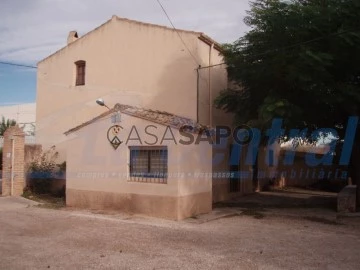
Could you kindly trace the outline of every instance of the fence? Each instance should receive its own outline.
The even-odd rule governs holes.
[[[28,145],[36,144],[36,137],[34,136],[25,136],[25,144]],[[3,146],[4,141],[4,137],[2,136],[0,136],[0,148],[4,147]]]

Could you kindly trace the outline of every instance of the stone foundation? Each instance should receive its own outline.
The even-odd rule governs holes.
[[[211,192],[207,193],[203,193],[180,197],[173,197],[133,194],[124,194],[96,191],[90,191],[70,189],[66,189],[66,205],[72,207],[84,208],[100,210],[108,209],[109,210],[117,210],[125,212],[143,214],[151,216],[174,220],[178,220],[204,213],[209,213],[212,209],[212,203]]]

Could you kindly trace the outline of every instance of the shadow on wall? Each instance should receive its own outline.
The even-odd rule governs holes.
[[[162,75],[158,81],[158,85],[153,87],[163,89],[156,96],[152,96],[144,103],[144,107],[161,111],[165,111],[171,113],[196,120],[196,91],[197,79],[195,65],[190,56],[174,59],[173,63],[168,65],[164,70]],[[189,116],[193,114],[193,118]]]

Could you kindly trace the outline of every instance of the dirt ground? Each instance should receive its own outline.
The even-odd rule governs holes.
[[[309,207],[300,204],[295,207],[266,207],[255,203],[258,197],[248,197],[232,207],[242,211],[242,214],[202,223],[195,218],[179,222],[169,221],[146,217],[115,213],[98,213],[70,209],[60,210],[41,208],[22,198],[0,197],[0,269],[217,269],[360,269],[360,218],[336,218],[336,214],[332,209]],[[218,211],[226,210],[228,206],[224,205]]]

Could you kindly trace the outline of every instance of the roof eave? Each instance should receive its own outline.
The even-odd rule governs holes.
[[[202,32],[198,38],[205,43],[209,45],[209,46],[214,45],[214,48],[220,52],[224,52],[223,51],[222,45],[211,38],[203,33]]]

